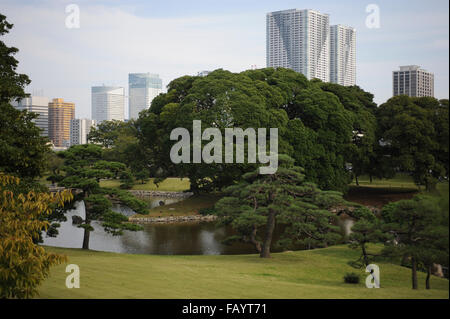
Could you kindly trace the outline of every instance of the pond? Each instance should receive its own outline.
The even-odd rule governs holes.
[[[224,227],[217,228],[214,222],[159,224],[143,224],[144,230],[135,232],[127,231],[121,236],[114,236],[104,231],[100,222],[93,221],[92,225],[95,230],[90,235],[89,248],[93,250],[123,253],[140,254],[187,255],[245,254],[255,253],[255,248],[251,244],[237,243],[230,245],[223,245],[222,241],[233,234],[232,229]],[[85,209],[84,202],[77,202],[74,209],[67,212],[67,221],[62,223],[57,237],[47,237],[43,233],[44,245],[71,248],[82,248],[84,230],[72,224],[72,216],[77,215],[85,219]],[[150,207],[157,207],[162,200],[167,204],[178,201],[181,199],[147,198]],[[116,205],[112,209],[128,216],[135,213],[128,208]],[[341,220],[340,224],[344,231],[350,227],[352,222],[348,220]],[[274,233],[274,240],[278,237],[278,233]]]
[[[230,246],[221,244],[223,240],[232,234],[231,229],[225,228],[216,228],[215,223],[208,222],[196,223],[156,224],[143,224],[144,230],[136,232],[127,231],[121,236],[113,236],[104,231],[100,222],[93,221],[92,225],[95,230],[90,235],[89,248],[93,250],[137,254],[189,255],[228,254],[234,254],[255,253],[253,246],[239,243],[234,244]],[[71,248],[82,248],[84,230],[72,224],[72,216],[77,215],[85,219],[85,209],[84,202],[77,202],[75,208],[66,213],[67,221],[62,223],[57,237],[47,237],[43,233],[44,245]],[[127,207],[116,206],[112,209],[128,216],[135,213]],[[154,203],[150,203],[151,207],[158,206],[160,201],[164,200],[166,204],[177,201],[177,199],[152,198]]]

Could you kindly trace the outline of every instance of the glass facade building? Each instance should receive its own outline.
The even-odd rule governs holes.
[[[162,81],[157,74],[145,73],[129,73],[129,119],[134,119],[138,118],[139,114],[142,110],[150,108],[151,103],[154,97],[162,93]]]
[[[92,118],[98,124],[104,121],[108,121],[115,120],[124,121],[124,102],[125,96],[123,87],[111,86],[95,86],[91,88],[91,92]]]
[[[21,110],[26,110],[30,112],[37,113],[38,117],[32,120],[41,130],[41,136],[48,136],[48,128],[49,98],[45,97],[37,96],[27,97],[22,99],[18,102],[14,100],[11,103],[16,109]]]

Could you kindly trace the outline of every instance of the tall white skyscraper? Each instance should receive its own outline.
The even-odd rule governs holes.
[[[96,121],[99,125],[102,121],[118,120],[123,121],[124,119],[124,102],[125,96],[123,87],[109,86],[93,86],[91,89],[91,93],[92,119]]]
[[[153,98],[162,93],[162,81],[157,74],[143,73],[129,73],[129,118],[134,119],[138,118],[139,114],[142,110],[150,108],[151,102]]]
[[[341,85],[348,86],[355,85],[356,81],[356,30],[352,27],[340,25],[334,25],[330,27],[330,82],[336,83]]]
[[[17,109],[20,110],[26,110],[35,113],[39,116],[32,121],[41,129],[41,136],[48,136],[48,128],[49,98],[40,96],[30,96],[32,97],[23,98],[18,102],[14,100],[10,103]]]
[[[308,79],[317,78],[325,82],[329,82],[330,74],[329,68],[330,56],[330,39],[329,16],[330,15],[307,9],[305,10],[292,9],[267,13],[266,19],[266,62],[268,67],[282,67],[292,69],[305,75]]]
[[[423,97],[427,96],[434,97],[434,74],[423,69],[416,65],[410,65],[408,66],[400,66],[400,71],[393,71],[393,95],[407,95],[413,97]]]
[[[87,136],[89,133],[91,129],[91,127],[95,126],[95,122],[94,120],[86,119],[72,119],[71,121],[70,132],[70,145],[87,144]]]

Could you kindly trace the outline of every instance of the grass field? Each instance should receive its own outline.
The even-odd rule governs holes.
[[[137,181],[135,185],[131,188],[134,190],[145,190],[166,191],[184,191],[190,189],[190,183],[188,178],[167,178],[157,186],[154,182],[152,177],[149,181],[143,184]],[[103,187],[114,188],[118,188],[121,183],[119,180],[104,180],[100,182],[100,186]]]
[[[358,178],[359,186],[363,187],[367,187],[396,188],[400,188],[406,190],[418,190],[418,187],[414,183],[411,177],[405,174],[398,173],[394,178],[390,179],[381,179],[373,178],[372,182],[370,182],[370,178],[367,176],[361,176]],[[356,182],[354,179],[350,185],[356,186]]]
[[[277,253],[270,259],[262,259],[255,255],[173,256],[143,255],[132,255],[47,247],[49,251],[66,254],[71,264],[77,264],[80,268],[80,288],[67,289],[65,285],[66,275],[64,264],[52,268],[51,275],[40,288],[40,298],[231,298],[395,298],[449,298],[449,285],[448,280],[432,276],[430,290],[425,290],[424,285],[425,274],[419,273],[419,290],[415,291],[411,289],[411,277],[409,269],[396,265],[379,262],[381,289],[369,289],[364,286],[366,274],[363,270],[355,270],[361,274],[361,282],[355,285],[343,283],[344,273],[356,271],[346,263],[351,259],[356,257],[358,253],[345,246],[334,246],[329,248],[304,251]]]

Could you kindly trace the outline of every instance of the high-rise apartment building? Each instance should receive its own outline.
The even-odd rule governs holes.
[[[150,108],[151,102],[153,98],[162,93],[162,81],[157,74],[143,73],[129,73],[129,118],[134,119],[138,118],[139,114],[142,110]]]
[[[86,119],[72,119],[71,121],[70,132],[70,145],[87,144],[87,137],[92,127],[96,125],[94,120]]]
[[[49,100],[47,97],[37,96],[31,96],[29,97],[23,98],[19,101],[12,100],[11,103],[16,109],[21,110],[25,110],[38,114],[37,118],[33,119],[33,121],[41,130],[41,136],[48,136],[48,106]]]
[[[124,92],[124,88],[115,86],[93,86],[91,89],[91,105],[92,119],[96,121],[97,125],[103,121],[117,120],[124,121],[124,101],[125,97]]]
[[[393,96],[400,95],[407,95],[413,97],[422,97],[427,96],[434,97],[434,74],[423,69],[416,65],[410,65],[408,66],[400,66],[400,71],[393,71]]]
[[[70,102],[66,102],[61,98],[54,98],[52,102],[48,103],[48,130],[50,139],[53,143],[55,147],[65,147],[70,146],[70,130],[71,120],[74,119],[75,113],[75,104]]]
[[[292,9],[267,13],[266,19],[266,62],[268,67],[282,67],[292,69],[305,75],[308,79],[317,78],[325,82],[329,82],[330,74],[330,36],[329,15],[308,9],[304,10]]]
[[[334,25],[330,27],[330,82],[339,84],[345,86],[351,86],[356,84],[356,30],[352,27],[340,25]]]

